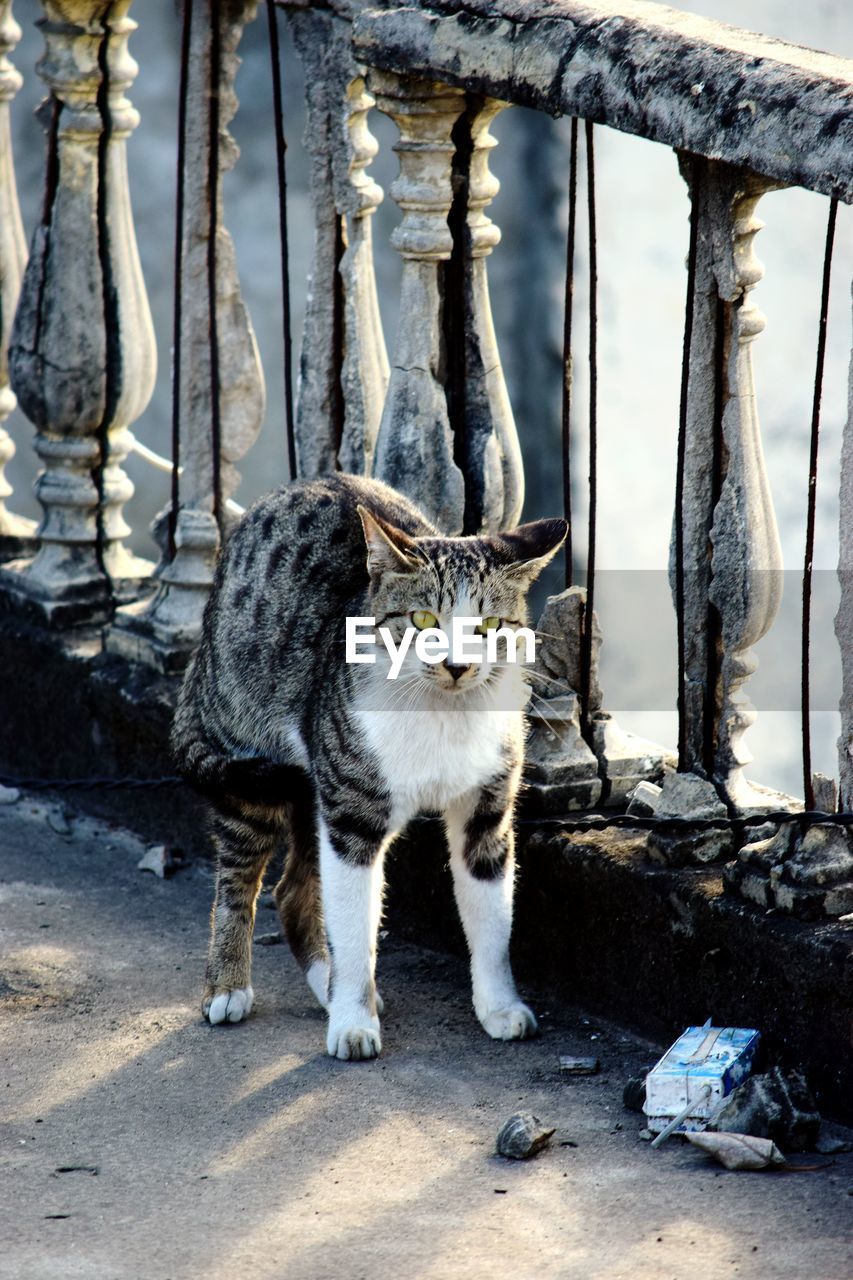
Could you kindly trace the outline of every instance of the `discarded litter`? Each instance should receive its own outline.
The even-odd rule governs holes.
[[[559,1069],[561,1073],[576,1075],[587,1075],[596,1074],[600,1069],[599,1059],[595,1057],[576,1057],[565,1055],[559,1055]]]
[[[162,845],[156,845],[148,848],[137,864],[137,869],[154,873],[159,878],[164,879],[169,877],[184,864],[184,859]]]
[[[528,1113],[517,1113],[510,1117],[501,1128],[497,1136],[496,1150],[498,1154],[510,1159],[521,1160],[533,1157],[548,1145],[555,1131],[555,1128],[545,1129],[538,1117]]]
[[[722,1099],[746,1078],[750,1071],[760,1036],[758,1030],[742,1028],[713,1028],[709,1019],[703,1027],[689,1027],[662,1057],[647,1077],[644,1110],[650,1130],[658,1134],[703,1130]]]
[[[787,1162],[783,1154],[771,1140],[742,1134],[686,1132],[684,1136],[691,1143],[715,1158],[728,1170],[759,1170],[774,1167],[786,1166]]]
[[[798,1071],[784,1071],[777,1066],[766,1074],[751,1076],[731,1092],[712,1115],[710,1127],[718,1131],[742,1134],[773,1140],[785,1150],[802,1151],[814,1148],[820,1129],[821,1117],[804,1078]]]
[[[645,1066],[638,1072],[629,1078],[625,1085],[623,1092],[623,1105],[626,1109],[637,1112],[643,1112],[646,1095],[646,1081],[649,1074],[653,1069],[654,1063]]]

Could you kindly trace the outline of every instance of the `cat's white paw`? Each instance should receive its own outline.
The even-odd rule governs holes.
[[[248,1016],[253,1006],[254,994],[251,986],[214,994],[203,1001],[202,1012],[211,1025],[240,1022]]]
[[[495,1039],[504,1040],[524,1039],[536,1035],[538,1026],[535,1016],[523,1002],[517,1001],[506,1007],[492,1011],[481,1018],[481,1022],[488,1035]]]
[[[330,1056],[349,1061],[368,1060],[377,1057],[381,1050],[381,1042],[378,1018],[371,1018],[365,1010],[360,1018],[330,1021],[327,1037],[327,1050]]]

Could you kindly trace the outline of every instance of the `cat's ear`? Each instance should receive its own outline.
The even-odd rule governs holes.
[[[528,586],[534,581],[560,548],[568,535],[568,523],[563,518],[538,520],[524,524],[512,531],[501,533],[498,538],[511,551],[513,561],[504,571],[517,580]]]
[[[408,574],[422,566],[422,561],[415,548],[414,540],[407,534],[368,511],[364,506],[358,505],[357,510],[361,521],[367,549],[367,566],[371,578],[376,579],[387,573]]]

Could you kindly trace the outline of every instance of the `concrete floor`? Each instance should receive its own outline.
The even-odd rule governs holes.
[[[193,866],[165,882],[135,868],[143,849],[130,835],[25,798],[0,809],[0,1162],[0,1276],[5,1280],[234,1280],[352,1280],[380,1276],[465,1280],[547,1277],[587,1280],[848,1279],[853,1273],[853,1156],[844,1154],[816,1173],[728,1174],[677,1139],[656,1153],[637,1137],[643,1118],[621,1108],[622,1081],[657,1049],[536,992],[529,993],[542,1020],[540,1039],[519,1045],[487,1041],[470,1012],[464,963],[385,938],[380,958],[384,1054],[375,1064],[333,1062],[323,1053],[323,1021],[284,946],[255,946],[256,1011],[245,1026],[210,1029],[198,1009],[211,887],[210,868]],[[530,1163],[512,1164],[493,1155],[495,1133],[506,1115],[530,1109],[557,1129],[552,1147]],[[602,1074],[579,1080],[558,1076],[559,1053],[596,1053]],[[276,929],[274,912],[260,909],[258,934]]]

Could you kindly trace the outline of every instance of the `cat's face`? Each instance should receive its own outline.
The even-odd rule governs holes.
[[[396,680],[412,687],[425,687],[453,698],[495,683],[509,665],[505,640],[498,643],[496,660],[489,661],[484,652],[482,662],[454,663],[452,654],[437,664],[423,661],[416,653],[414,640],[418,631],[439,628],[450,638],[454,619],[482,618],[481,631],[499,627],[519,628],[528,625],[527,589],[560,547],[568,531],[564,519],[535,521],[509,533],[469,538],[413,538],[360,508],[371,581],[371,608],[377,627],[385,626],[398,646],[409,629],[413,634]],[[377,644],[377,663],[391,667],[383,645]]]

